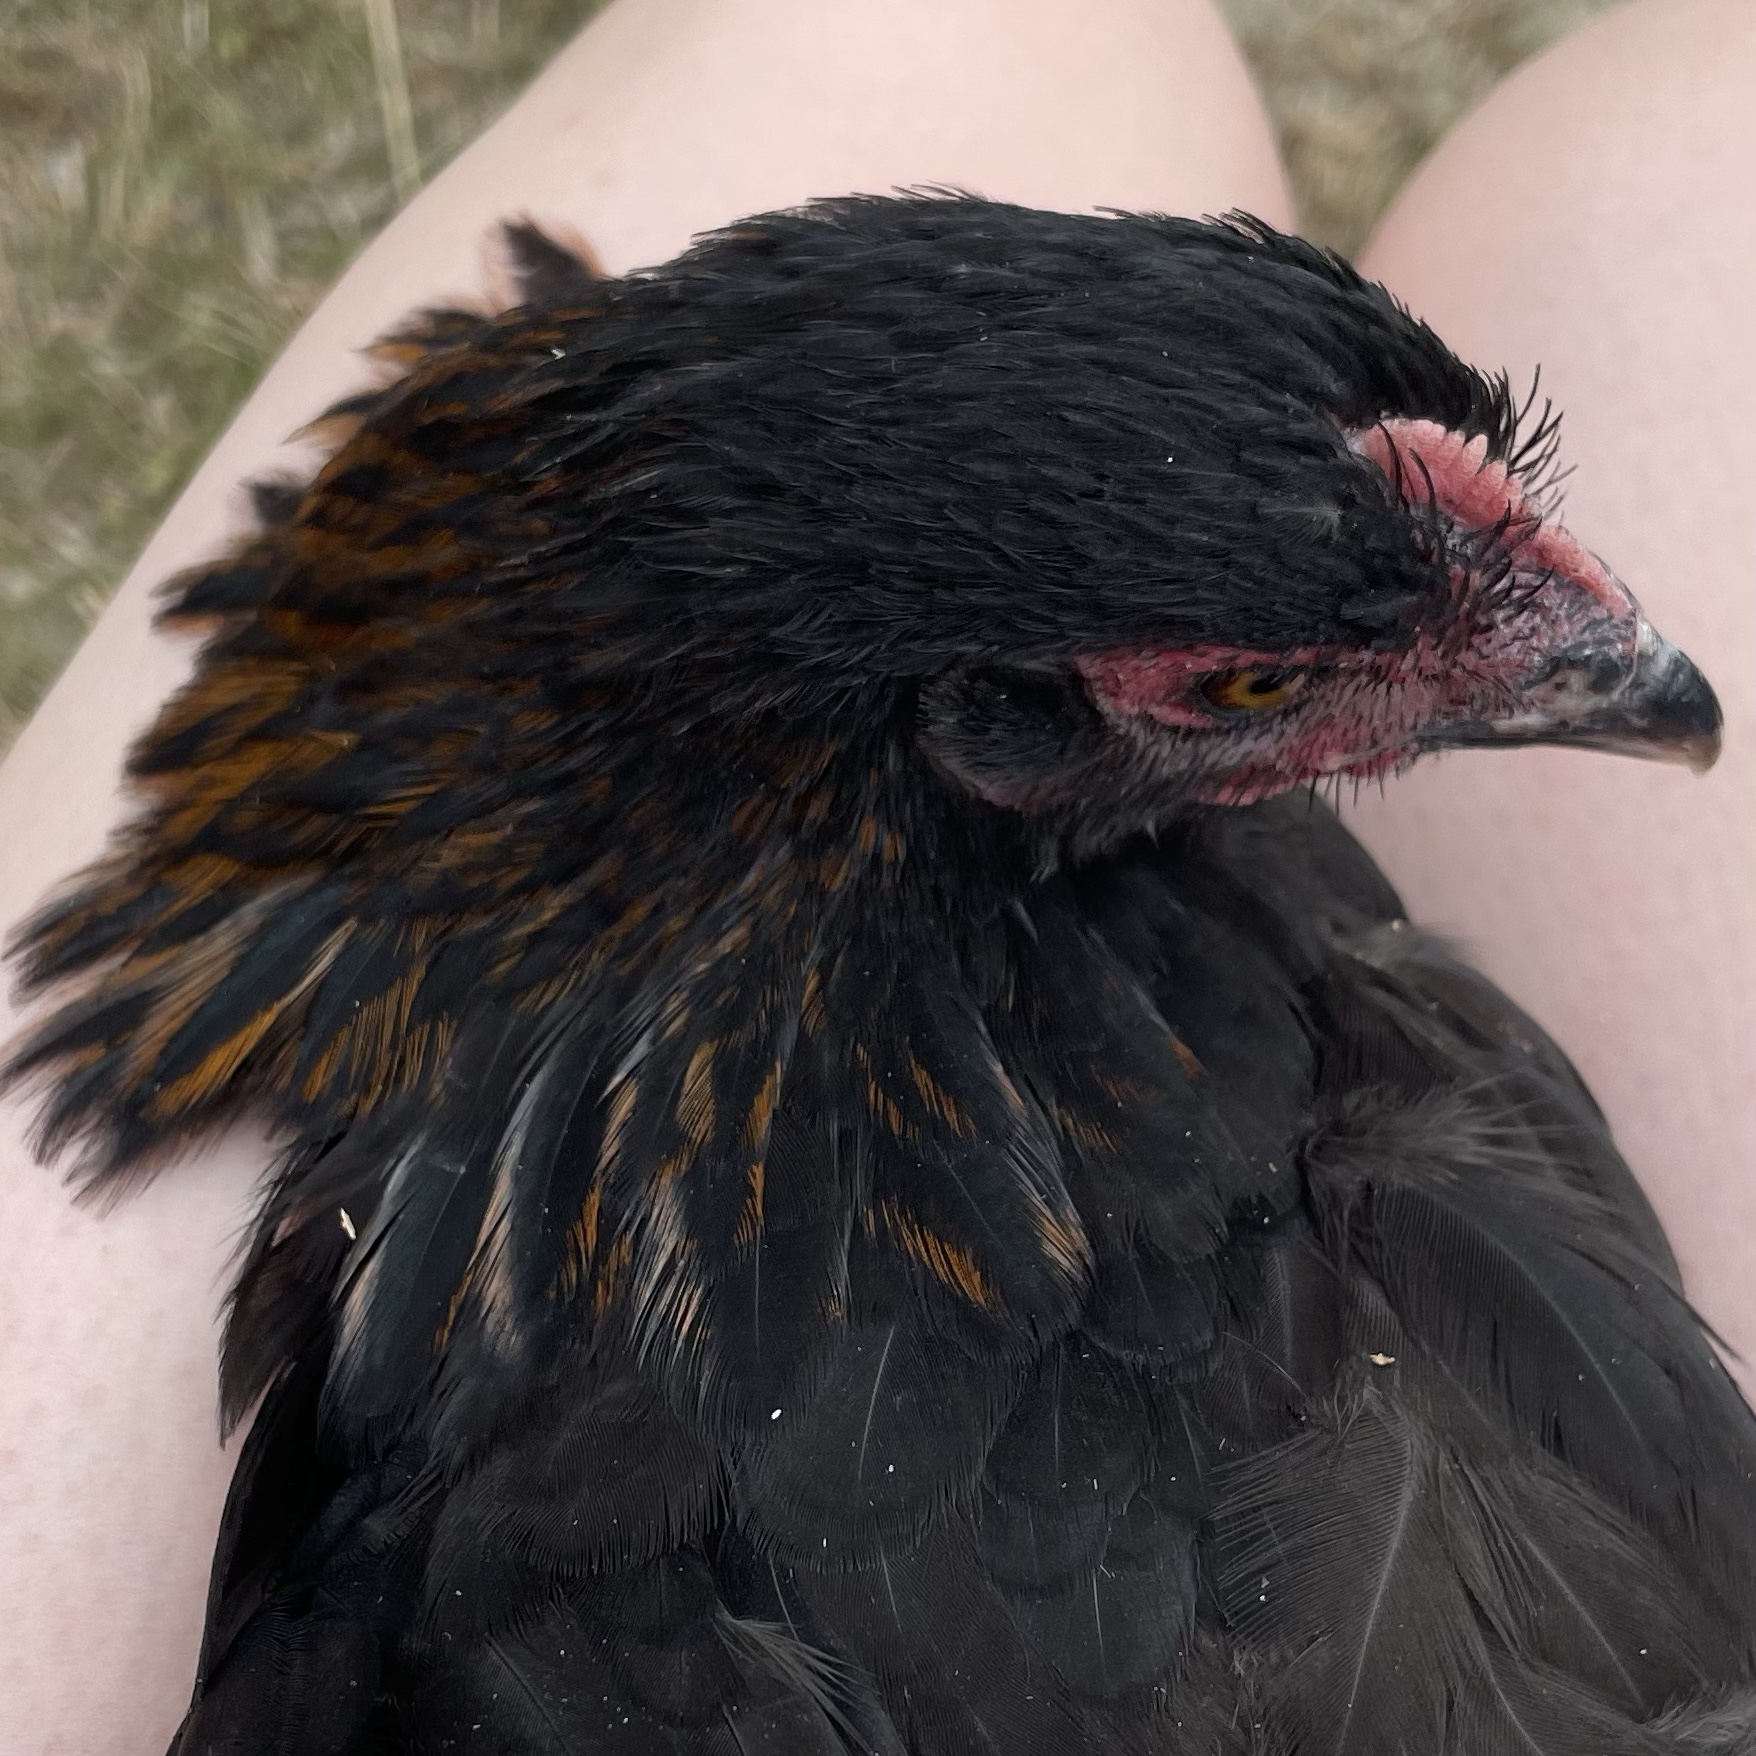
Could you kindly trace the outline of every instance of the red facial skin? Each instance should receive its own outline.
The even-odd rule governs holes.
[[[1562,526],[1544,523],[1524,483],[1486,453],[1488,445],[1424,420],[1389,420],[1349,438],[1352,449],[1377,465],[1413,509],[1429,504],[1463,535],[1501,533],[1496,552],[1508,565],[1494,583],[1477,567],[1452,565],[1451,591],[1409,645],[1389,652],[1349,647],[1309,647],[1277,652],[1209,645],[1175,649],[1125,648],[1081,656],[1075,662],[1096,704],[1118,726],[1148,721],[1176,732],[1201,771],[1190,795],[1208,804],[1239,805],[1333,777],[1372,780],[1413,762],[1426,736],[1448,724],[1483,721],[1510,726],[1542,709],[1541,681],[1552,660],[1583,642],[1632,658],[1641,625],[1637,605],[1608,569]],[[1202,693],[1203,684],[1228,671],[1302,672],[1304,686],[1281,707],[1259,709],[1215,707]]]

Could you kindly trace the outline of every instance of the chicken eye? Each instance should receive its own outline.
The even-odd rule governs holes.
[[[1279,708],[1294,698],[1304,687],[1308,674],[1302,671],[1265,668],[1246,668],[1217,672],[1203,679],[1199,691],[1210,704],[1225,709],[1252,712]]]

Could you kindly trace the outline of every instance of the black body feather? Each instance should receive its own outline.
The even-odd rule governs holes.
[[[1139,634],[1270,647],[1394,641],[1433,564],[1339,432],[1392,413],[1426,417],[1513,453],[1511,403],[1342,264],[1255,226],[1058,218],[962,201],[840,203],[735,229],[653,276],[603,283],[527,228],[528,305],[499,318],[434,317],[313,485],[263,495],[264,531],[228,562],[183,580],[168,614],[215,626],[200,673],[133,757],[147,813],[23,941],[29,981],[78,985],[11,1065],[50,1078],[45,1143],[84,1142],[88,1177],[110,1184],[240,1109],[261,1112],[290,1138],[235,1290],[224,1382],[233,1419],[264,1392],[222,1532],[200,1676],[177,1756],[465,1752],[610,1756],[1597,1755],[1756,1752],[1756,1426],[1681,1298],[1664,1240],[1573,1070],[1527,1018],[1420,932],[1334,817],[1302,796],[1227,812],[1152,800],[1048,658]],[[958,777],[1024,764],[1044,807],[1021,815],[965,793]]]

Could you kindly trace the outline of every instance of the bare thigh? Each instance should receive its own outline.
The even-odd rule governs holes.
[[[1558,750],[1460,755],[1418,770],[1354,818],[1420,918],[1454,933],[1481,966],[1538,1016],[1578,1061],[1671,1234],[1697,1306],[1746,1357],[1756,1356],[1756,426],[1756,203],[1756,10],[1745,0],[1635,0],[1507,79],[1422,167],[1382,225],[1364,260],[1465,356],[1525,378],[1540,361],[1543,386],[1565,410],[1569,522],[1635,589],[1658,627],[1692,654],[1713,679],[1728,716],[1724,757],[1709,777]]]
[[[411,205],[350,271],[287,350],[174,509],[93,635],[0,772],[0,928],[14,923],[58,877],[95,853],[121,810],[115,781],[124,746],[187,669],[188,649],[148,632],[151,585],[214,550],[237,525],[238,481],[289,459],[281,438],[362,377],[355,351],[416,305],[479,292],[483,241],[495,219],[522,211],[579,229],[614,270],[672,255],[695,229],[814,195],[941,181],[1044,206],[1122,205],[1201,213],[1242,206],[1284,225],[1290,213],[1272,143],[1246,77],[1216,15],[1192,0],[652,0],[621,0],[561,56],[514,109]],[[0,1109],[0,1230],[8,1247],[0,1314],[0,1615],[0,1749],[22,1752],[144,1752],[163,1748],[188,1697],[210,1549],[230,1464],[216,1440],[216,1314],[230,1248],[267,1148],[237,1137],[103,1217],[75,1207],[25,1148],[26,1107]]]

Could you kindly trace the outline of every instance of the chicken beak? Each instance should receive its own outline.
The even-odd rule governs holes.
[[[1685,763],[1698,774],[1713,766],[1721,751],[1723,717],[1717,698],[1701,670],[1678,648],[1667,641],[1642,616],[1631,653],[1586,646],[1558,656],[1528,688],[1518,710],[1505,718],[1445,728],[1436,741],[1453,746],[1548,744],[1596,749],[1654,760]]]

